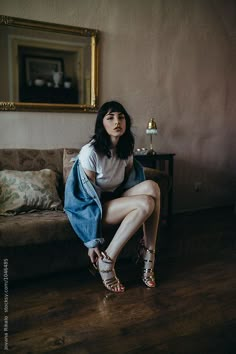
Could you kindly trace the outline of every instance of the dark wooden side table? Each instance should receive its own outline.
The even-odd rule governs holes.
[[[167,216],[167,222],[169,226],[170,225],[173,211],[173,187],[174,165],[174,158],[175,154],[173,153],[157,153],[153,155],[143,155],[135,154],[135,159],[137,159],[144,167],[148,167],[156,169],[157,168],[162,171],[168,172],[167,173],[171,180],[171,185],[168,194]],[[166,166],[167,164],[168,162],[168,166]]]

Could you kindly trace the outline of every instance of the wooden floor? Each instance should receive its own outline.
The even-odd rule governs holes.
[[[167,257],[158,262],[159,286],[154,289],[148,289],[139,281],[139,271],[133,263],[119,264],[118,274],[128,290],[123,294],[113,294],[106,291],[99,279],[92,277],[86,269],[78,273],[61,274],[51,277],[24,283],[10,289],[9,310],[9,351],[13,353],[51,353],[100,354],[125,353],[134,354],[138,353],[183,354],[236,354],[236,271],[235,258],[236,218],[231,210],[220,210],[215,212],[211,211],[175,216],[172,228],[166,231],[161,230],[161,235],[177,246],[176,238],[188,240],[189,244],[182,241],[178,249],[179,255],[173,258],[173,248]],[[218,248],[212,243],[212,253],[210,247],[203,247],[194,252],[197,234],[200,239],[206,234],[210,240],[217,236]],[[166,242],[162,242],[161,252],[167,252]],[[191,236],[194,241],[191,249]]]

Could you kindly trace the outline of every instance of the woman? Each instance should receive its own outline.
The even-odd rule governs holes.
[[[127,242],[143,224],[143,242],[139,253],[143,262],[142,279],[147,287],[156,287],[154,274],[155,250],[160,208],[160,191],[158,185],[153,181],[145,179],[142,167],[133,158],[134,138],[131,132],[131,118],[120,103],[113,101],[103,104],[98,113],[95,128],[95,133],[90,142],[83,146],[67,180],[65,196],[65,210],[74,229],[77,234],[88,248],[88,255],[92,263],[98,270],[106,288],[113,292],[123,292],[125,288],[116,276],[114,267],[118,256]],[[100,246],[104,241],[101,234],[102,226],[113,225],[118,224],[119,226],[114,236],[106,249],[101,251]]]

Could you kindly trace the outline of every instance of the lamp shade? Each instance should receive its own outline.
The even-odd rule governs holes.
[[[155,121],[154,118],[151,118],[149,122],[148,123],[146,130],[146,134],[156,135],[157,133],[157,126]]]

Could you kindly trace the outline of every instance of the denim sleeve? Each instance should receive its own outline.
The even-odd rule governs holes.
[[[102,235],[101,220],[102,214],[101,216],[102,211],[98,204],[100,202],[97,193],[84,173],[79,167],[79,161],[77,160],[72,168],[67,180],[65,190],[65,198],[64,209],[70,222],[70,223],[76,234],[83,242],[85,246],[89,248],[98,246],[104,242]]]
[[[93,248],[99,246],[99,244],[103,244],[105,242],[104,238],[98,238],[96,239],[95,239],[85,243],[83,244],[88,248]]]

